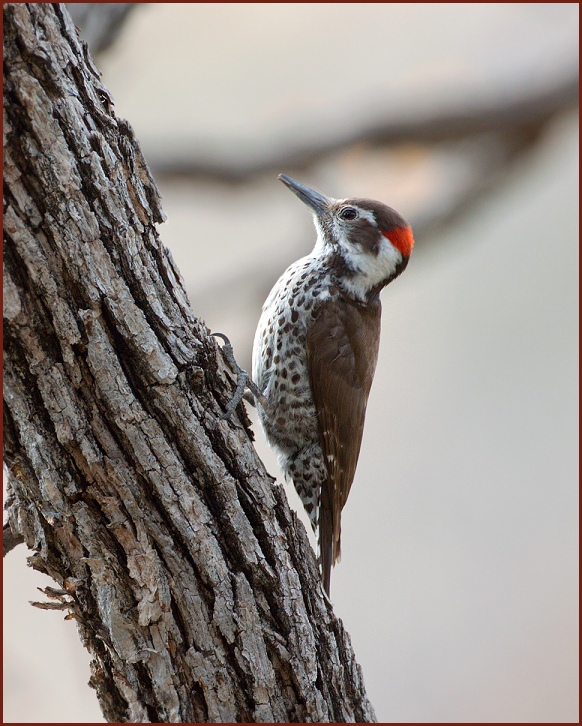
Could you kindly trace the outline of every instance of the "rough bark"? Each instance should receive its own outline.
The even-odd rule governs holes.
[[[231,395],[235,381],[216,342],[190,308],[178,270],[158,237],[155,224],[163,220],[158,193],[128,122],[115,117],[109,97],[63,5],[11,4],[4,6],[4,149],[5,461],[9,469],[8,519],[12,534],[34,551],[29,563],[55,579],[60,589],[45,591],[59,609],[67,605],[92,656],[92,682],[107,720],[119,722],[338,722],[375,720],[346,631],[322,596],[315,558],[302,525],[288,507],[284,492],[266,472],[253,447],[245,411],[214,426]]]

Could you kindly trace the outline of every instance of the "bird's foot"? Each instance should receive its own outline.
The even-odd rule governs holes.
[[[227,336],[221,333],[211,333],[212,336],[221,338],[223,342],[222,351],[225,358],[231,369],[237,375],[237,385],[233,396],[227,405],[225,411],[215,422],[212,428],[216,428],[219,422],[226,419],[229,419],[236,408],[243,398],[254,405],[256,401],[262,404],[265,400],[263,395],[248,373],[239,366],[234,356],[232,345]],[[252,398],[245,392],[245,388],[249,389]]]

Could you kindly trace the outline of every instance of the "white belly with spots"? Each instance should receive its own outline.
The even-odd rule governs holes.
[[[306,334],[314,311],[320,303],[330,297],[328,277],[313,256],[308,256],[291,265],[276,283],[265,303],[255,336],[253,351],[253,379],[265,397],[265,406],[258,406],[259,420],[269,442],[277,451],[279,463],[286,476],[292,479],[306,507],[310,504],[308,511],[312,519],[317,516],[315,506],[322,480],[325,475],[323,458],[319,440],[316,411],[312,398],[307,367]]]

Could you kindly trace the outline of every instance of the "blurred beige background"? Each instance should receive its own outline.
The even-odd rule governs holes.
[[[158,231],[180,266],[195,313],[231,338],[240,363],[249,367],[253,334],[266,293],[287,264],[310,251],[315,237],[309,213],[275,178],[284,171],[331,196],[371,196],[392,205],[422,231],[407,272],[384,291],[382,342],[357,475],[343,515],[343,558],[332,574],[332,600],[351,637],[379,722],[578,722],[578,406],[578,116],[572,112],[556,116],[537,144],[450,224],[428,225],[472,179],[492,140],[483,138],[467,156],[460,146],[409,144],[383,149],[358,143],[304,168],[277,168],[235,184],[156,171],[168,159],[191,158],[238,168],[301,143],[313,144],[401,112],[411,113],[515,96],[529,88],[550,86],[577,64],[578,4],[318,4],[146,4],[133,12],[116,44],[96,61],[115,100],[117,114],[132,123],[160,187],[168,220]],[[8,722],[97,722],[103,720],[89,681],[89,659],[78,641],[74,622],[63,622],[63,614],[36,610],[27,603],[43,597],[34,588],[52,583],[27,567],[22,546],[7,557],[4,578],[4,719]],[[272,474],[281,477],[257,427],[257,448]],[[307,521],[291,486],[289,500]]]

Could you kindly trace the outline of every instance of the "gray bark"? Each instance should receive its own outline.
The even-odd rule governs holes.
[[[315,558],[303,526],[288,508],[283,489],[267,474],[252,445],[248,421],[241,405],[233,419],[215,425],[236,383],[215,340],[191,311],[180,275],[154,226],[163,219],[158,193],[128,122],[115,118],[110,99],[63,5],[9,4],[4,6],[4,173],[4,376],[5,461],[9,471],[8,521],[13,540],[24,537],[33,567],[53,577],[60,587],[45,592],[77,621],[80,637],[92,655],[92,682],[107,720],[119,722],[334,722],[375,720],[346,631],[322,596]]]

